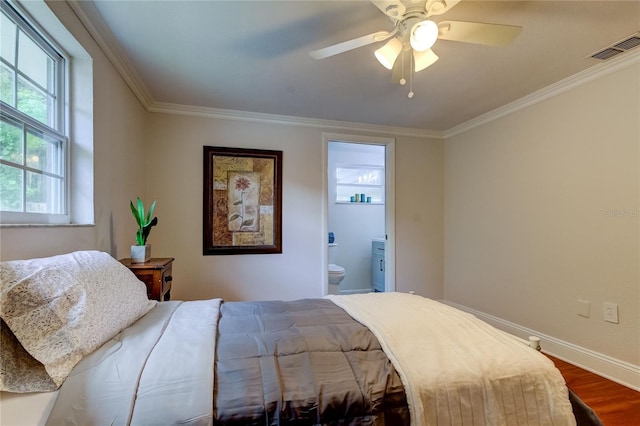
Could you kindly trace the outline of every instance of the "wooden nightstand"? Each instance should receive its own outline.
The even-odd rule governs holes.
[[[172,263],[175,258],[152,258],[148,261],[144,263],[132,263],[130,258],[120,259],[120,262],[131,270],[140,280],[144,282],[147,288],[147,292],[149,299],[154,299],[160,301],[166,301],[170,300],[170,293],[172,282]]]

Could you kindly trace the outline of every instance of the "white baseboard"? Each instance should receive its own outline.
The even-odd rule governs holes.
[[[635,365],[579,346],[499,318],[447,300],[441,300],[446,304],[471,314],[499,329],[526,340],[531,336],[536,336],[540,338],[543,352],[630,388],[640,392],[640,366]]]

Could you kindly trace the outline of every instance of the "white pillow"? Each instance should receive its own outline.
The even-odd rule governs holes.
[[[0,370],[0,390],[19,392],[48,391],[61,385],[74,367],[84,356],[92,352],[154,307],[157,302],[148,300],[145,285],[127,268],[108,254],[96,251],[80,251],[46,258],[0,262],[0,316],[17,340],[28,353],[43,366],[51,382],[43,381],[41,371],[25,360],[6,360],[13,354],[24,359],[24,353],[18,349],[9,350],[1,349],[3,366]]]

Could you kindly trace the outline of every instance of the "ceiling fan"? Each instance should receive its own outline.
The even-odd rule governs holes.
[[[431,17],[443,14],[459,3],[461,0],[369,0],[393,22],[395,28],[390,31],[380,31],[313,51],[308,54],[315,59],[322,59],[378,42],[389,40],[383,46],[375,51],[375,56],[384,67],[393,71],[392,81],[406,84],[405,69],[411,74],[425,69],[437,61],[438,57],[431,48],[438,39],[448,40],[494,46],[505,46],[514,40],[523,28],[518,26],[460,21],[446,21],[434,22]],[[409,91],[409,98],[413,97],[413,92]]]

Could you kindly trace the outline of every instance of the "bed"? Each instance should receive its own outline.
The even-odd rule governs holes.
[[[522,424],[563,425],[600,423],[593,412],[568,390],[558,370],[545,356],[518,340],[459,310],[423,297],[400,293],[373,293],[289,301],[231,302],[219,300],[155,302],[147,300],[145,286],[127,269],[106,253],[84,251],[46,258],[0,263],[2,336],[0,383],[3,394],[1,421],[26,424],[127,425],[201,424],[240,425],[318,424],[387,425],[509,425]],[[39,397],[42,413],[28,402]],[[30,406],[28,413],[14,412]]]

